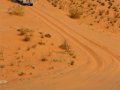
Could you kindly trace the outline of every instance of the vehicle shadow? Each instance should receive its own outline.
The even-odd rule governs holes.
[[[18,1],[16,0],[7,0],[15,3],[18,3]]]

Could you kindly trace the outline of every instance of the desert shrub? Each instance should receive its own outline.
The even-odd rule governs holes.
[[[31,29],[23,27],[20,28],[16,30],[18,31],[20,36],[24,36],[23,42],[24,41],[30,41],[32,36],[33,36],[33,31]]]
[[[60,0],[46,0],[49,2],[55,7],[57,6]]]
[[[22,27],[16,30],[19,32],[21,33],[18,35],[32,35],[32,30],[28,28]]]
[[[5,66],[4,65],[0,65],[0,68],[4,68]]]
[[[19,74],[17,75],[22,76],[26,74],[22,71],[17,73]]]
[[[44,55],[41,59],[42,62],[44,62],[48,60]]]
[[[71,60],[70,60],[68,64],[70,65],[74,65],[75,61]]]
[[[37,43],[40,45],[46,45],[44,44],[46,43],[41,40],[41,41]]]
[[[18,6],[14,6],[8,9],[8,14],[12,15],[23,16],[24,14],[24,10],[22,6],[20,5],[16,5]]]
[[[72,18],[79,18],[79,16],[83,14],[82,9],[79,8],[73,5],[69,7],[69,16]]]
[[[53,0],[52,3],[53,6],[56,7],[58,3],[58,0]]]
[[[45,34],[45,37],[50,38],[51,38],[51,35],[49,34]]]
[[[32,38],[28,35],[25,35],[24,40],[25,41],[30,41],[31,39]]]

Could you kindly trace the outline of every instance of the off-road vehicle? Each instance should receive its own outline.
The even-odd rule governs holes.
[[[25,5],[33,6],[33,0],[18,0],[16,1],[22,4]]]

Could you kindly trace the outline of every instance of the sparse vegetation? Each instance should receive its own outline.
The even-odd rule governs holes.
[[[26,41],[30,41],[31,39],[32,34],[33,36],[33,31],[31,29],[22,27],[22,28],[17,29],[17,31],[18,31],[20,36],[24,36],[24,39],[22,40]]]
[[[107,30],[111,31],[110,32],[114,30],[118,32],[120,31],[119,25],[120,19],[119,20],[120,16],[120,4],[119,6],[118,1],[112,0],[48,0],[52,5],[66,11],[67,13],[68,11],[69,17],[74,18],[80,18],[81,21],[91,26],[100,26],[100,28]],[[116,29],[117,27],[117,31]]]
[[[19,32],[21,33],[18,35],[32,35],[32,30],[28,28],[22,27],[16,30]]]
[[[36,70],[41,70],[39,74],[40,74],[42,70],[54,70],[62,68],[66,66],[68,66],[68,63],[67,63],[69,59],[71,59],[75,60],[74,55],[74,53],[72,52],[70,44],[65,40],[60,44],[60,46],[54,42],[51,34],[45,32],[45,33],[37,31],[37,30],[33,32],[34,31],[28,28],[22,27],[16,30],[18,34],[17,34],[19,38],[25,41],[32,41],[27,43],[26,43],[20,41],[21,45],[23,43],[24,45],[25,46],[19,45],[21,46],[15,47],[16,49],[12,50],[15,52],[13,52],[14,54],[12,58],[14,59],[8,61],[11,61],[7,63],[8,66],[6,66],[3,64],[0,65],[0,69],[3,70],[8,69],[13,70],[9,72],[13,74],[17,76],[15,77],[20,77],[18,78],[23,79],[27,77],[31,77],[35,75],[36,75],[35,69]],[[1,56],[3,56],[3,49],[0,53]],[[70,62],[69,65],[74,65],[74,62]],[[48,66],[43,69],[44,68],[40,68],[44,66],[45,65],[47,65]],[[26,67],[27,68],[32,71],[26,71]],[[59,50],[58,52],[63,52],[62,54],[57,52],[57,50]],[[16,69],[20,68],[21,70],[19,71]],[[48,48],[51,47],[51,44],[53,48]],[[12,54],[11,52],[10,56]],[[58,66],[58,67],[55,66],[59,65]],[[3,62],[5,61],[0,61]],[[34,33],[34,37],[33,35]],[[13,76],[12,78],[14,78]],[[40,56],[42,57],[39,57]],[[3,69],[4,68],[6,69]]]

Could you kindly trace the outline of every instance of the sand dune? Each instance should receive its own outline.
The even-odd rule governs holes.
[[[16,16],[7,14],[8,8],[12,6],[18,4],[5,0],[1,0],[0,3],[2,4],[0,7],[0,43],[1,53],[3,48],[4,55],[2,56],[0,53],[0,65],[5,65],[5,67],[0,69],[0,79],[8,80],[8,83],[0,85],[0,90],[120,90],[120,79],[119,81],[120,75],[120,36],[116,34],[107,32],[102,32],[95,29],[101,29],[82,23],[79,25],[77,21],[68,17],[65,13],[58,9],[51,6],[51,4],[44,0],[36,0],[33,7],[27,7],[29,6],[24,7],[25,12],[24,16]],[[18,36],[19,32],[16,30],[22,28],[20,27],[25,27],[29,28],[33,30],[32,36],[30,41],[26,42],[22,40],[24,36]],[[66,40],[70,45],[75,56],[71,56],[70,52],[67,52],[67,54],[59,54],[63,51],[58,46],[63,42],[61,41]],[[51,51],[53,56],[47,57],[48,61],[43,62],[39,60],[41,55],[45,56],[49,54]],[[53,36],[50,38],[44,37],[44,39],[38,39],[41,37],[38,33],[42,32],[44,36],[44,34],[48,33]],[[74,61],[74,65],[69,64],[70,60]],[[43,41],[43,46],[37,44],[41,44],[41,41]],[[14,66],[10,66],[12,61]],[[61,61],[55,62],[56,59]],[[30,51],[26,51],[26,49],[30,49]],[[26,74],[23,77],[22,74]],[[55,53],[58,52],[58,54]]]

